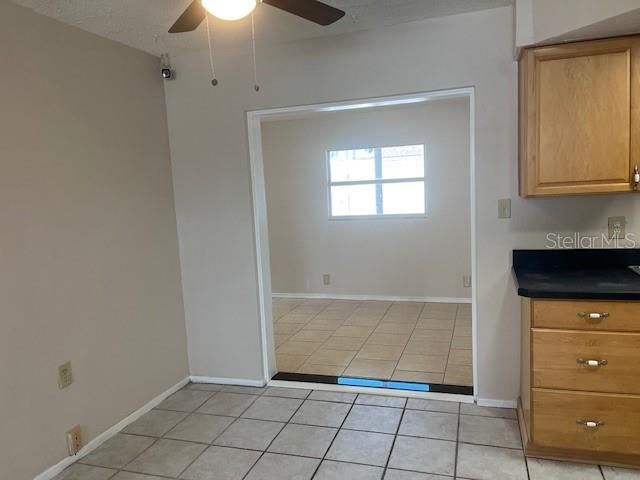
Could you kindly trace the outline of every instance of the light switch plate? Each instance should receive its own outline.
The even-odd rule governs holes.
[[[511,199],[509,198],[507,199],[499,199],[498,202],[498,218],[502,219],[511,218]]]
[[[626,216],[616,216],[614,217],[608,217],[608,239],[624,239],[626,234]]]
[[[58,385],[61,390],[67,388],[74,382],[72,368],[70,362],[66,362],[66,363],[58,367]]]
[[[472,282],[471,275],[463,275],[463,287],[465,288],[469,288],[472,286]]]

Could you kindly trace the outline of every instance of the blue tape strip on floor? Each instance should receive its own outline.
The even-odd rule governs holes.
[[[384,388],[406,390],[426,392],[430,392],[430,386],[427,384],[393,381],[386,381],[371,379],[348,377],[338,377],[338,384],[342,385],[366,387],[379,388]]]

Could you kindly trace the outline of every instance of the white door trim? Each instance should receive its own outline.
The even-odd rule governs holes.
[[[268,383],[276,372],[275,351],[273,329],[271,322],[272,314],[270,266],[266,199],[261,129],[261,121],[284,117],[290,118],[315,112],[330,112],[407,104],[422,103],[438,99],[461,97],[470,98],[470,186],[472,295],[472,336],[474,397],[477,401],[478,383],[478,340],[477,317],[477,295],[476,214],[475,106],[475,88],[471,86],[451,89],[344,101],[266,109],[247,112],[248,137],[250,161],[256,266],[258,282],[262,367],[264,383]]]

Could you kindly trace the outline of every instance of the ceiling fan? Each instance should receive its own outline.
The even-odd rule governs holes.
[[[248,15],[256,8],[257,0],[194,0],[187,8],[169,30],[169,33],[179,33],[193,31],[205,20],[208,12],[217,17],[224,20],[238,20]],[[345,12],[317,0],[258,0],[263,3],[285,11],[323,26],[331,25],[345,16]]]

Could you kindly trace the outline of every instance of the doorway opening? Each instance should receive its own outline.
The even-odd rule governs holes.
[[[474,89],[470,88],[247,112],[248,118],[257,265],[259,282],[264,381],[310,382],[394,391],[472,395],[477,388],[475,281],[474,124]]]

